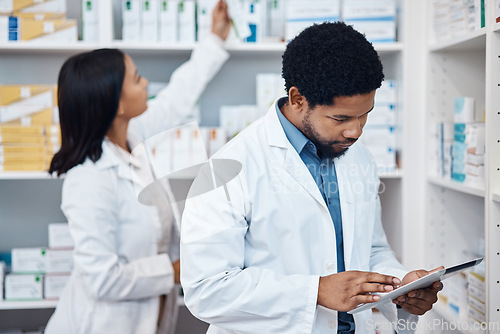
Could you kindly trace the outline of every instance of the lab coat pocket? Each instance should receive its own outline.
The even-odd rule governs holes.
[[[351,267],[358,270],[369,270],[370,257],[371,251],[374,225],[376,218],[376,199],[368,201],[356,203],[355,207],[354,234],[354,240]]]

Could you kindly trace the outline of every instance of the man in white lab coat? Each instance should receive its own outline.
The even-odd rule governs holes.
[[[390,291],[396,286],[410,282],[428,273],[425,269],[408,273],[396,259],[387,242],[380,218],[379,181],[373,160],[365,148],[357,142],[369,113],[373,109],[375,92],[383,80],[382,64],[371,44],[350,26],[339,22],[315,25],[306,29],[290,42],[283,56],[283,75],[288,96],[277,100],[265,116],[257,121],[221,149],[201,171],[190,190],[181,225],[181,280],[185,293],[185,302],[194,315],[211,324],[208,333],[375,333],[370,310],[353,315],[345,313],[360,304],[377,301],[379,297],[369,293]],[[439,281],[429,288],[413,291],[380,308],[400,333],[414,331],[418,315],[426,313],[437,300],[437,293],[443,286]]]

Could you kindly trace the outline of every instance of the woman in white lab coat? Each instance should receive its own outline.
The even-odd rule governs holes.
[[[61,208],[67,218],[74,243],[74,268],[56,309],[47,326],[46,333],[52,334],[85,333],[142,333],[170,332],[174,327],[168,311],[164,311],[163,296],[169,294],[179,279],[178,231],[171,222],[160,222],[157,209],[139,204],[132,177],[133,172],[140,174],[143,164],[135,159],[131,153],[134,146],[158,133],[184,122],[190,113],[208,83],[229,57],[222,45],[229,32],[230,22],[225,1],[219,0],[213,12],[212,34],[194,49],[190,59],[173,73],[169,85],[148,103],[147,80],[138,75],[135,65],[129,56],[116,49],[103,49],[76,55],[68,59],[61,69],[58,82],[58,95],[62,140],[62,146],[51,162],[50,173],[66,174],[63,187]],[[171,305],[172,298],[167,298]]]

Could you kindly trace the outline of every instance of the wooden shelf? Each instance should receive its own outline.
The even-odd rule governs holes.
[[[56,308],[58,300],[41,300],[39,301],[0,301],[0,310],[10,310],[31,309],[35,309]]]
[[[454,181],[450,180],[446,180],[436,176],[428,177],[428,181],[433,184],[439,186],[459,192],[476,196],[485,198],[485,191],[484,187],[475,186]]]
[[[436,43],[430,46],[430,51],[433,52],[445,51],[458,50],[472,50],[479,49],[484,50],[486,46],[486,28],[482,28],[479,30],[471,32],[459,37],[454,38],[448,41]]]

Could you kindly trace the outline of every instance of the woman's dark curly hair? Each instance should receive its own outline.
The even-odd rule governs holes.
[[[294,85],[306,99],[311,109],[318,105],[332,105],[334,97],[345,96],[351,96],[368,93],[380,87],[384,77],[382,64],[377,53],[371,43],[367,41],[364,35],[342,22],[316,24],[307,28],[294,38],[288,45],[283,55],[282,70],[282,75],[285,81],[286,92]]]

